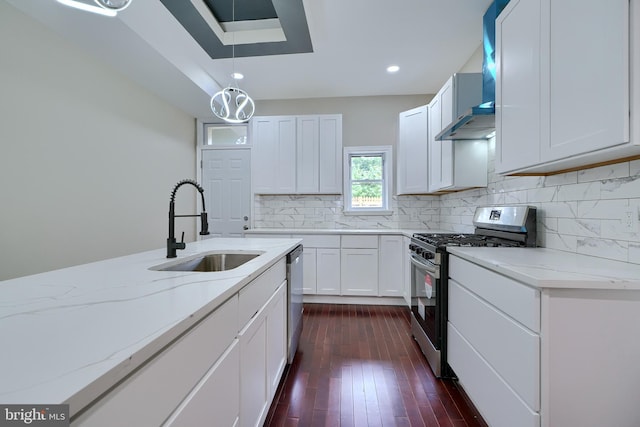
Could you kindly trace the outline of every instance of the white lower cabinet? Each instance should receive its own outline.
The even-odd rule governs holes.
[[[487,423],[493,427],[597,427],[606,426],[635,427],[640,425],[640,413],[637,409],[637,386],[640,382],[640,340],[634,339],[640,319],[640,291],[631,289],[533,288],[517,280],[470,261],[451,255],[449,269],[448,361],[466,392]]]
[[[266,329],[267,335],[267,340],[266,344],[268,400],[270,403],[275,393],[287,362],[287,301],[287,284],[285,280],[267,305],[266,309],[267,317]]]
[[[321,295],[339,295],[341,280],[340,274],[341,252],[339,248],[316,248],[317,278],[317,287],[316,294]]]
[[[370,249],[362,248],[360,249],[342,249],[341,254],[341,275],[342,295],[353,296],[378,296],[378,249]]]
[[[303,245],[303,294],[309,294],[311,295],[316,294],[317,290],[317,249],[308,247]]]
[[[240,426],[259,426],[260,420],[267,410],[267,383],[266,346],[267,337],[266,322],[266,316],[264,312],[256,315],[239,334],[241,355],[240,362],[241,369],[240,382],[241,403]]]
[[[334,232],[290,235],[285,231],[281,233],[274,231],[266,234],[247,231],[244,236],[251,237],[263,236],[276,237],[290,237],[303,239],[303,295],[336,296],[351,296],[404,297],[410,306],[410,264],[407,250],[410,238],[400,234],[351,234]]]
[[[450,256],[448,307],[448,362],[456,373],[461,384],[489,425],[497,427],[504,426],[540,427],[540,291],[456,257]]]
[[[340,265],[341,273],[341,294],[348,296],[378,296],[378,235],[343,235],[341,245],[341,261]]]
[[[240,397],[240,357],[238,340],[234,340],[234,342],[220,359],[210,370],[163,426],[170,427],[191,427],[208,425],[212,426],[217,425],[234,427],[238,425],[239,419]]]
[[[264,307],[258,311],[246,326],[239,334],[240,346],[240,426],[249,427],[261,426],[264,422],[270,405],[286,363],[286,303],[286,280],[281,285]]]
[[[286,365],[287,351],[287,301],[286,264],[283,258],[244,287],[168,347],[146,362],[136,371],[76,417],[70,425],[103,427],[110,426],[231,426],[262,426]]]
[[[402,235],[380,235],[379,246],[379,296],[385,296],[400,297],[405,295],[405,280],[403,260],[405,252],[407,252],[408,242],[406,246]]]
[[[340,295],[340,235],[334,234],[309,234],[307,235],[293,235],[293,237],[302,239],[303,243],[303,293],[306,295]]]
[[[72,426],[158,426],[163,424],[175,409],[198,383],[236,338],[237,333],[238,299],[236,295],[219,307],[198,324],[169,347],[150,360],[133,374],[73,420]]]
[[[404,288],[403,292],[403,296],[408,307],[411,308],[411,292],[412,282],[410,254],[408,250],[411,239],[409,237],[403,236],[403,247],[402,251],[403,255],[403,262],[402,260],[404,278],[403,279]]]

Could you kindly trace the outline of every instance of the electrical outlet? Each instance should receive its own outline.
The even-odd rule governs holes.
[[[624,210],[622,216],[622,229],[626,232],[638,232],[638,214],[636,209],[631,207]]]

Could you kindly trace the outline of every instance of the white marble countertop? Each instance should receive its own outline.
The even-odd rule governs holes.
[[[375,229],[291,229],[269,228],[260,228],[258,229],[250,229],[246,231],[246,233],[263,234],[286,234],[295,235],[330,234],[334,235],[339,234],[352,234],[356,235],[381,234],[401,234],[410,237],[415,233],[436,233],[444,231],[421,229],[417,230],[413,229],[387,229],[383,228]]]
[[[550,249],[542,248],[493,248],[449,247],[448,252],[531,286],[539,288],[562,288],[585,289],[623,290],[640,290],[640,265]]]
[[[178,251],[178,258],[171,260],[166,259],[166,248],[0,282],[0,402],[4,404],[46,404],[69,403],[71,416],[132,371],[285,255],[299,243],[299,239],[262,238],[232,239],[215,238],[187,244],[186,250]],[[262,255],[233,270],[213,273],[150,271],[150,267],[205,252],[228,251],[265,251]]]

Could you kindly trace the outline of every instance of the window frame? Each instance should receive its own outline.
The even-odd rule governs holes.
[[[392,146],[354,146],[352,147],[345,147],[343,153],[344,170],[343,189],[343,213],[346,215],[391,215],[393,212],[390,205],[392,196],[393,180],[392,168],[393,162]],[[352,199],[351,158],[359,156],[382,156],[382,207],[354,207],[351,205]]]

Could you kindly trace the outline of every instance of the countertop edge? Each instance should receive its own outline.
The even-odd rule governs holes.
[[[640,265],[546,248],[487,248],[451,247],[446,250],[451,254],[518,281],[526,285],[540,289],[626,290],[640,291]],[[529,252],[525,258],[523,251]]]

